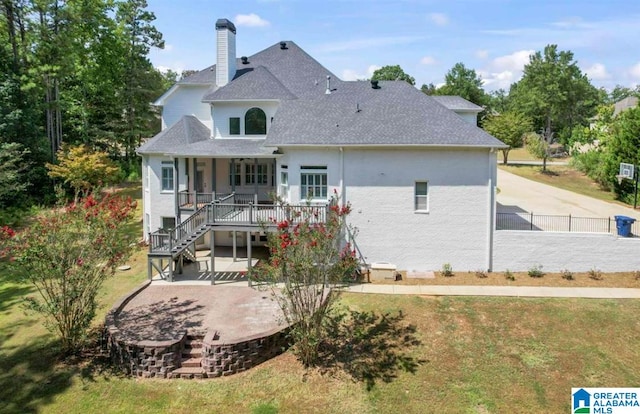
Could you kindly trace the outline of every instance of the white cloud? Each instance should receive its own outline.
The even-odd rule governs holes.
[[[236,15],[234,20],[235,24],[239,26],[254,27],[266,27],[270,25],[270,22],[266,20],[261,18],[261,17],[254,13],[248,14],[240,14]]]
[[[160,65],[156,66],[156,69],[163,73],[167,73],[170,70],[175,72],[179,75],[181,74],[184,69],[184,65],[181,63],[176,63],[176,64],[172,66],[168,66]]]
[[[412,43],[422,39],[424,37],[410,36],[394,36],[390,37],[384,37],[360,39],[337,42],[327,43],[319,46],[319,51],[324,53],[335,52],[339,52],[355,50],[379,48],[383,46],[387,46]]]
[[[165,43],[163,51],[165,52],[169,52],[173,51],[174,48],[172,44]]]
[[[420,61],[421,64],[426,65],[433,65],[437,63],[437,61],[431,56],[424,56]]]
[[[483,49],[478,49],[480,50],[476,50],[475,55],[478,59],[486,59],[489,57],[489,53],[488,51]]]
[[[498,89],[508,89],[511,84],[519,80],[522,75],[523,68],[529,61],[529,56],[535,51],[531,50],[520,50],[507,55],[502,56],[492,59],[485,68],[477,71],[483,80],[483,85],[489,89],[493,90]]]
[[[367,69],[365,74],[359,73],[356,70],[348,69],[343,70],[341,78],[346,81],[351,81],[367,79],[371,78],[376,69],[380,69],[380,66],[374,65],[370,65]]]
[[[584,70],[584,71],[591,80],[605,80],[610,78],[610,75],[604,65],[600,63],[596,63],[588,68]]]
[[[438,26],[445,26],[449,23],[449,19],[447,15],[443,13],[431,13],[427,16],[432,22]]]
[[[629,71],[630,75],[635,79],[636,79],[640,80],[640,62],[637,63],[637,64],[632,67]]]

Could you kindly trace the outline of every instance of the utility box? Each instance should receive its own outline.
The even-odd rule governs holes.
[[[396,280],[395,273],[396,275],[397,266],[393,264],[386,262],[376,262],[371,264],[370,281],[383,280]]]

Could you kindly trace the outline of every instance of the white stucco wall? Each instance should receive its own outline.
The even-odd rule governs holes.
[[[245,136],[244,119],[246,112],[253,107],[257,107],[261,109],[265,112],[266,118],[267,132],[270,128],[271,124],[271,118],[275,116],[275,113],[278,107],[278,102],[274,101],[250,101],[252,102],[235,103],[219,102],[215,103],[211,106],[210,119],[213,119],[213,135],[217,138],[239,138]],[[240,127],[241,125],[240,135],[229,136],[229,118],[236,117],[240,118]],[[246,137],[255,138],[261,137],[256,135],[249,135]]]
[[[202,98],[208,89],[208,86],[180,85],[166,100],[162,110],[162,130],[166,129],[181,119],[184,115],[194,115],[205,125],[211,130],[212,126],[210,107],[209,103],[201,103]]]
[[[501,271],[508,269],[514,271],[525,271],[538,264],[542,265],[544,271],[556,272],[565,269],[576,272],[587,271],[593,268],[608,272],[623,271],[631,271],[640,269],[640,239],[620,237],[608,234],[586,233],[519,231],[502,231],[495,231],[494,260],[494,270]]]
[[[369,263],[383,261],[395,264],[399,270],[421,271],[441,269],[443,263],[449,263],[457,270],[487,269],[489,265],[489,235],[490,221],[489,206],[492,188],[489,179],[495,171],[496,156],[487,150],[419,149],[402,150],[384,149],[344,149],[343,162],[339,149],[330,148],[322,150],[286,149],[284,157],[278,160],[278,172],[282,171],[281,165],[288,165],[291,202],[300,202],[300,167],[304,165],[327,165],[329,196],[335,188],[354,207],[348,221],[358,229],[357,244]],[[416,180],[426,180],[429,184],[429,212],[414,212],[414,188]]]

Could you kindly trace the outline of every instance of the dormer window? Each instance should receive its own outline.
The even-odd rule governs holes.
[[[240,130],[240,118],[238,117],[232,117],[230,118],[229,119],[229,134],[232,135],[240,135],[241,131]]]
[[[264,111],[259,108],[255,107],[248,110],[245,115],[245,135],[266,135],[266,115]]]

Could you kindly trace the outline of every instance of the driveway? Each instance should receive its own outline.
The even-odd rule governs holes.
[[[624,207],[620,205],[599,200],[572,192],[523,178],[498,168],[497,185],[500,191],[497,195],[497,212],[524,212],[553,215],[571,215],[577,217],[597,217],[601,218],[612,217],[616,215],[624,215],[640,219],[640,210],[635,211],[631,208]]]

